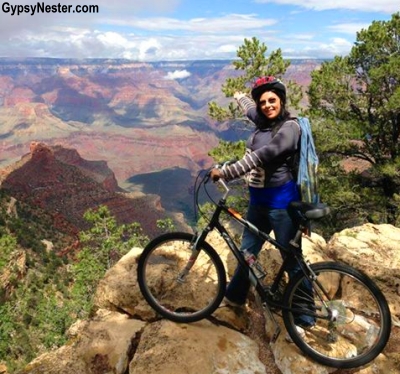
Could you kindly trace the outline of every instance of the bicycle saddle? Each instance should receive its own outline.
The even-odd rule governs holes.
[[[321,203],[310,203],[298,201],[295,201],[290,203],[290,207],[295,209],[307,218],[310,219],[318,219],[323,217],[329,214],[330,212],[330,208],[328,205]]]

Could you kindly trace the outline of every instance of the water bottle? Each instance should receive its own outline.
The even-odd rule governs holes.
[[[252,269],[256,278],[261,279],[265,277],[266,276],[266,272],[265,272],[260,264],[257,260],[256,256],[252,253],[246,250],[243,253],[244,258],[248,264]]]

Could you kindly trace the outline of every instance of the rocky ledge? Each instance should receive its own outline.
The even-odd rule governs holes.
[[[301,354],[296,346],[287,342],[282,332],[275,343],[271,343],[272,329],[268,316],[263,316],[263,329],[254,337],[255,316],[259,316],[257,305],[251,297],[246,312],[234,313],[226,307],[218,309],[212,321],[202,321],[191,324],[178,324],[158,318],[141,296],[136,279],[137,258],[142,250],[135,247],[112,268],[98,286],[96,294],[96,313],[92,319],[77,322],[69,329],[69,343],[58,349],[44,354],[34,360],[23,370],[24,374],[68,374],[72,373],[87,374],[147,374],[206,374],[319,373],[354,373],[363,374],[386,373],[400,373],[400,335],[399,331],[400,303],[400,280],[399,276],[400,258],[400,229],[389,225],[365,225],[336,233],[328,243],[316,235],[303,240],[305,256],[314,262],[331,258],[353,264],[373,277],[387,297],[393,317],[393,329],[390,341],[383,353],[367,366],[349,371],[333,369],[317,364]],[[211,244],[221,252],[228,272],[231,275],[236,263],[219,237],[211,237]],[[259,258],[271,272],[280,264],[280,256],[277,251],[267,246]],[[267,351],[268,355],[260,354]]]

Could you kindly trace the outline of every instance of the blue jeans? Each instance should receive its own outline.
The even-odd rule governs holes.
[[[268,234],[273,231],[276,239],[279,243],[286,247],[294,236],[297,231],[299,223],[294,214],[290,209],[274,209],[263,206],[249,205],[247,213],[247,219],[260,230]],[[244,304],[251,284],[245,271],[238,265],[228,286],[226,292],[226,297],[233,302],[240,304]],[[258,256],[265,241],[252,233],[249,229],[245,228],[243,232],[241,246],[241,251],[247,250]],[[293,257],[286,268],[290,279],[298,272],[300,268],[296,260]],[[309,325],[313,323],[314,319],[309,316],[300,316],[299,324]],[[286,253],[281,253],[282,257],[286,257]]]

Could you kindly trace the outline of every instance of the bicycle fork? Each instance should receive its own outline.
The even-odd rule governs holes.
[[[199,244],[200,240],[204,240],[208,232],[203,231],[201,235],[198,235],[196,241],[193,242],[192,247],[192,252],[185,266],[182,271],[178,274],[177,281],[177,282],[182,283],[184,283],[186,277],[190,271],[198,257],[200,252],[201,251],[197,249]]]

